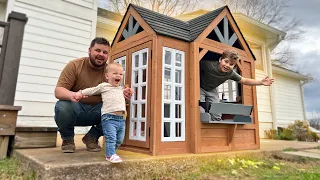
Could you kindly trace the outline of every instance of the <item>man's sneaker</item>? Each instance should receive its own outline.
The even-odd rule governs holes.
[[[116,154],[115,154],[110,157],[106,157],[106,160],[112,163],[118,163],[122,162],[122,159]]]
[[[86,145],[87,151],[93,152],[97,152],[101,150],[101,147],[99,145],[98,139],[97,139],[93,137],[88,134],[87,134],[82,138],[82,142]]]
[[[75,152],[75,148],[74,139],[72,138],[73,139],[63,140],[62,144],[61,149],[63,153],[73,153]]]

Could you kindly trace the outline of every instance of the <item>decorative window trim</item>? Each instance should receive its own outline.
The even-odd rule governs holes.
[[[185,52],[166,47],[163,47],[162,65],[163,65],[162,71],[163,75],[162,82],[162,110],[161,133],[161,140],[165,142],[180,141],[185,141],[185,67]],[[170,137],[164,137],[164,123],[170,123]],[[164,104],[170,104],[170,117],[165,119],[165,111]],[[171,60],[170,65],[166,63],[165,59],[166,51],[171,52]],[[170,69],[170,81],[165,81],[165,71]],[[176,88],[181,88],[180,96],[176,96]],[[177,53],[181,55],[181,62],[177,61],[176,60]],[[170,94],[165,92],[165,87],[170,87],[171,91]],[[181,72],[181,79],[176,79],[176,73],[178,73]],[[180,114],[177,114],[176,110],[177,106],[180,110]],[[168,96],[168,99],[165,99],[165,96]],[[176,118],[177,115],[181,118]],[[175,82],[179,80],[179,83]],[[178,129],[179,132],[175,131]],[[177,138],[177,133],[179,134]],[[178,100],[175,98],[178,97]]]
[[[142,141],[146,141],[147,113],[147,99],[148,91],[147,93],[148,86],[147,88],[148,82],[148,48],[146,48],[132,53],[132,66],[131,73],[132,71],[131,80],[131,84],[132,88],[137,90],[135,94],[132,97],[130,104],[130,120],[129,139],[133,140]],[[146,59],[145,64],[143,64],[143,54],[146,54]],[[142,90],[144,86],[145,88],[145,95],[143,100],[142,97],[143,97]],[[138,55],[139,59],[139,61],[137,65],[136,63],[135,56]],[[138,82],[136,83],[137,78],[136,80],[135,72],[138,72]],[[141,131],[141,124],[144,123],[144,129],[145,130]],[[143,79],[143,73],[145,69],[145,79]],[[144,117],[142,117],[142,110],[144,110]],[[142,132],[144,132],[144,136],[140,136]],[[135,122],[136,124],[136,129],[134,132]],[[138,113],[135,115],[136,111]],[[144,104],[144,109],[143,107]]]

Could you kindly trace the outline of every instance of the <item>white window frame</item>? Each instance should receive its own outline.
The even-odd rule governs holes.
[[[238,92],[238,83],[232,80],[228,80],[226,81],[222,84],[219,86],[218,87],[219,99],[222,100],[222,94],[225,93],[225,94],[224,98],[229,102],[234,102],[236,101],[236,97],[237,97],[239,93]],[[227,97],[226,95],[227,93]]]
[[[185,53],[182,51],[166,47],[163,47],[162,65],[163,65],[162,71],[163,75],[162,82],[162,109],[161,136],[162,141],[170,141],[168,142],[177,141],[185,141]],[[170,137],[164,137],[164,123],[166,122],[170,122]],[[165,118],[164,115],[164,104],[170,104],[170,118]],[[165,85],[167,85],[171,86],[171,88],[170,99],[166,99],[164,98],[165,94],[164,87],[165,89]],[[175,105],[177,104],[181,105],[181,118],[175,118]],[[171,65],[165,64],[165,55],[166,51],[172,52],[171,53]],[[181,87],[181,99],[176,101],[175,96],[175,88],[177,87]],[[169,82],[165,81],[165,70],[166,68],[170,68],[170,72],[171,82]],[[181,137],[175,137],[176,135],[176,123],[181,123]],[[182,71],[181,72],[181,83],[176,83],[175,81],[176,77],[175,76],[176,70]],[[176,60],[175,58],[177,53],[182,55],[181,56],[181,67],[176,66]]]
[[[131,85],[133,89],[137,88],[137,89],[136,93],[134,93],[131,99],[130,106],[130,120],[129,139],[133,140],[142,141],[146,141],[147,119],[147,103],[148,91],[147,93],[148,87],[148,48],[146,48],[132,53],[132,56]],[[138,67],[135,67],[135,56],[139,54],[139,60]],[[144,131],[144,136],[141,136],[141,123],[145,122]],[[145,106],[145,117],[142,117],[142,104],[146,105]],[[146,70],[146,81],[142,83],[143,79],[143,70]],[[138,83],[135,83],[135,71],[138,71]],[[142,87],[145,87],[145,99],[142,99]],[[143,54],[146,53],[146,63],[147,64],[143,65]],[[138,108],[137,109],[137,117],[134,117],[135,110],[134,107]],[[137,126],[135,134],[134,133],[134,125],[135,121]]]
[[[120,57],[114,60],[114,63],[118,63],[121,64],[124,70],[123,75],[123,80],[121,86],[124,87],[126,83],[126,77],[125,79],[126,75],[126,56],[121,56],[123,57]]]

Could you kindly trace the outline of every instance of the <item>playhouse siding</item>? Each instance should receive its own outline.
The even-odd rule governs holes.
[[[296,120],[304,120],[304,112],[303,101],[300,86],[300,80],[286,76],[285,76],[278,74],[273,74],[273,75],[276,80],[274,86],[275,84],[275,97],[277,100],[275,101],[276,111],[276,118],[277,126],[285,127],[292,123]]]
[[[61,71],[67,62],[78,57],[87,56],[87,50],[91,40],[95,35],[96,29],[97,9],[95,0],[85,0],[79,1],[69,0],[45,1],[9,0],[11,5],[9,11],[15,11],[27,14],[28,20],[25,29],[22,52],[20,63],[15,100],[15,105],[22,106],[22,110],[19,113],[17,126],[56,126],[53,119],[54,113],[54,105],[57,100],[54,95],[54,89]]]

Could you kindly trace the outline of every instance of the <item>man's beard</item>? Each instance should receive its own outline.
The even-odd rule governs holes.
[[[100,64],[102,65],[96,63],[96,61],[95,63],[96,58],[94,58],[90,55],[89,59],[92,66],[94,66],[96,68],[100,68],[106,65],[105,64],[105,63]],[[101,61],[103,61],[102,59]]]

